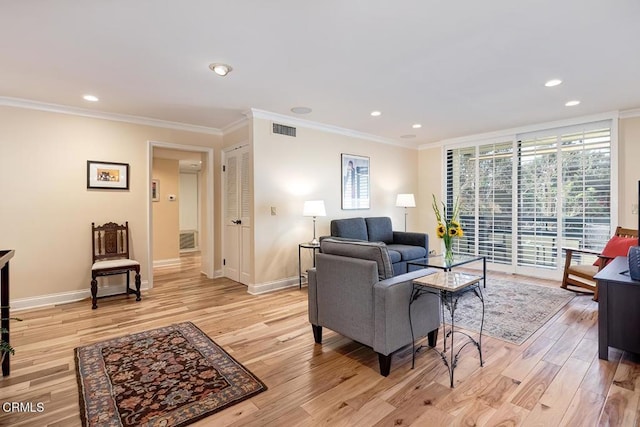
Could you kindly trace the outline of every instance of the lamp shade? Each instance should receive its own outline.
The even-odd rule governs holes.
[[[396,202],[396,206],[399,207],[416,207],[415,201],[414,194],[398,194],[397,197]]]
[[[304,201],[303,216],[309,216],[313,217],[322,216],[326,216],[326,212],[324,202],[323,200],[316,200],[312,201]]]

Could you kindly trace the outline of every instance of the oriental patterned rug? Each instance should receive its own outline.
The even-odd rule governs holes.
[[[207,335],[190,322],[186,322],[76,348],[75,356],[80,397],[81,417],[84,426],[184,426],[244,400],[268,389],[263,383],[210,339]]]
[[[487,281],[487,288],[482,288],[485,304],[485,317],[483,335],[488,335],[502,340],[520,345],[541,327],[572,299],[577,295],[570,291],[563,289],[493,278],[489,277]],[[479,332],[481,320],[481,302],[471,291],[461,296],[455,311],[455,325],[471,331]],[[445,320],[449,314],[445,308]]]

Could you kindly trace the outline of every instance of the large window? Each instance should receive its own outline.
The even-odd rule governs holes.
[[[485,255],[490,263],[514,266],[514,270],[530,267],[556,270],[562,267],[562,246],[600,249],[608,239],[611,225],[611,124],[607,121],[527,134],[518,135],[512,140],[447,150],[447,203],[451,207],[458,196],[461,203],[461,219],[465,233],[464,238],[455,240],[455,250],[462,253]]]

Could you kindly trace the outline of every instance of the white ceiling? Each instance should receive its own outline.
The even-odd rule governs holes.
[[[254,108],[363,132],[414,146],[449,138],[610,111],[640,108],[640,0],[454,0],[337,0],[315,1],[293,0],[180,0],[55,0],[0,0],[0,96],[211,127],[221,129],[243,118],[243,112]],[[223,79],[207,69],[211,62],[226,62],[235,69]],[[297,116],[289,111],[297,105],[313,108],[310,114]],[[556,88],[544,88],[544,82],[553,77],[565,82]],[[98,95],[100,103],[89,103],[80,98],[87,93]],[[580,99],[581,105],[570,108],[563,106],[567,100]],[[383,111],[377,119],[368,114],[373,110]],[[401,139],[405,134],[416,134],[416,139]],[[422,129],[411,129],[412,123],[422,123]]]

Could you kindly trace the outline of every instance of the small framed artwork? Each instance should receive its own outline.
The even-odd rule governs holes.
[[[366,209],[370,208],[370,165],[369,157],[347,154],[341,154],[342,208],[343,210]]]
[[[87,163],[87,189],[106,189],[129,190],[129,164],[124,163],[104,162],[88,160]]]
[[[159,187],[159,180],[157,179],[152,179],[151,182],[151,198],[153,202],[158,201],[160,200]]]

